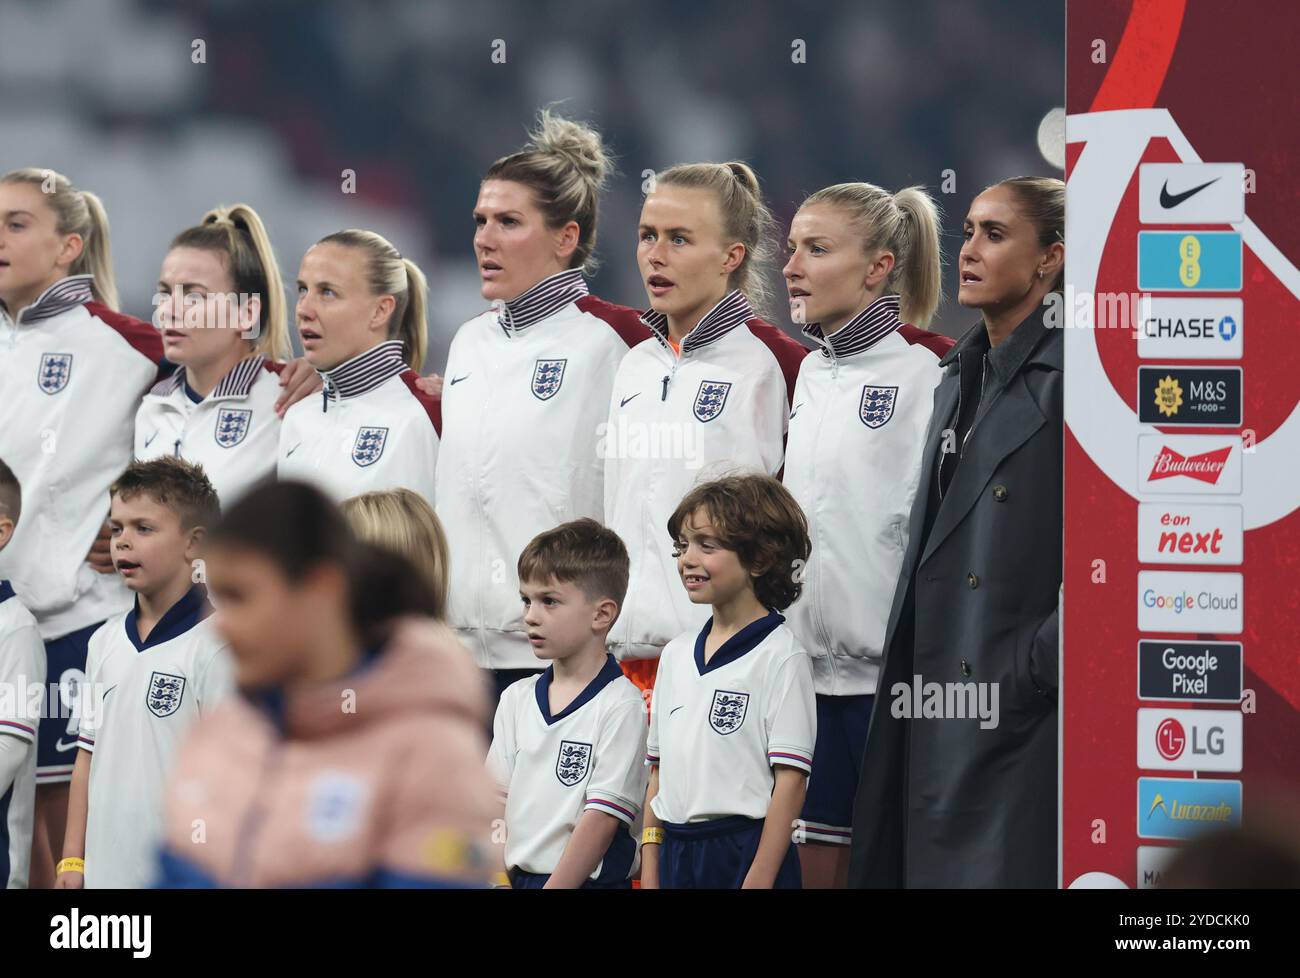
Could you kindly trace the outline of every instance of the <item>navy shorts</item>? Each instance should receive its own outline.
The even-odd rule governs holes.
[[[664,837],[659,858],[659,881],[661,889],[740,889],[754,860],[761,838],[764,822],[740,816],[730,816],[701,822],[685,823],[663,823]],[[775,880],[774,889],[801,889],[801,876],[796,852],[792,843],[788,848]]]
[[[850,845],[853,808],[872,709],[874,695],[831,696],[818,694],[816,698],[817,730],[813,761],[802,816],[795,824],[795,841],[842,845]]]
[[[512,889],[542,889],[551,876],[547,874],[535,874],[513,869],[509,874]],[[604,883],[589,879],[581,885],[580,889],[632,889],[632,881],[626,878],[622,880]]]
[[[47,661],[45,709],[38,729],[36,781],[38,785],[70,782],[77,753],[77,734],[78,720],[74,713],[75,700],[86,678],[85,673],[88,643],[91,635],[101,626],[100,622],[44,643]]]

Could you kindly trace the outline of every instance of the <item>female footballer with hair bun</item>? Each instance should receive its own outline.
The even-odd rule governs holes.
[[[686,630],[700,628],[708,614],[692,604],[676,579],[673,538],[664,531],[670,514],[695,483],[727,469],[747,469],[772,476],[781,470],[790,400],[798,367],[807,349],[758,316],[768,295],[763,279],[770,252],[771,219],[754,172],[744,162],[681,164],[656,175],[640,216],[638,262],[651,307],[640,317],[654,335],[631,350],[620,365],[610,400],[604,448],[606,523],[623,537],[632,561],[628,597],[609,639],[627,674],[643,691],[652,688],[659,654],[666,643]]]
[[[449,620],[483,669],[491,671],[498,697],[506,686],[540,670],[523,622],[516,563],[520,553],[535,535],[583,516],[602,521],[604,468],[598,447],[617,368],[630,347],[650,336],[635,310],[590,296],[585,277],[594,267],[599,200],[612,163],[596,129],[544,110],[527,146],[494,162],[483,178],[474,210],[474,248],[480,271],[482,296],[494,306],[460,327],[450,348],[442,392],[444,425],[438,472],[438,513],[446,529],[452,557]]]
[[[281,420],[273,408],[280,394],[278,375],[290,354],[282,280],[265,227],[257,213],[246,204],[211,209],[198,224],[176,235],[165,257],[159,279],[157,315],[167,359],[183,368],[149,391],[135,416],[135,455],[142,460],[170,453],[201,464],[225,505],[275,472]]]
[[[907,539],[907,517],[916,494],[924,440],[941,371],[938,361],[953,341],[923,329],[940,302],[941,256],[937,207],[921,187],[891,192],[865,182],[823,188],[806,199],[794,216],[787,241],[789,259],[784,270],[792,314],[821,352],[803,360],[795,390],[783,480],[807,516],[813,545],[802,597],[789,609],[789,625],[812,658],[817,698],[817,744],[802,817],[795,826],[805,887],[845,886],[856,783],[878,678],[885,626]]]

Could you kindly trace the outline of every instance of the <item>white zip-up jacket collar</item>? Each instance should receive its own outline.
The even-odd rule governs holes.
[[[696,326],[689,331],[681,345],[681,352],[683,356],[714,343],[732,330],[757,317],[747,299],[737,290],[732,290],[704,315]],[[664,314],[649,310],[641,315],[642,322],[653,331],[667,350],[669,336],[668,317]]]
[[[93,276],[89,274],[81,274],[68,276],[52,284],[31,304],[17,312],[13,319],[17,325],[31,325],[60,314],[74,307],[93,300]],[[0,299],[0,309],[8,314],[7,306]]]
[[[327,410],[327,402],[356,397],[373,391],[393,377],[397,376],[410,369],[402,358],[402,341],[388,339],[328,370],[318,372],[324,381],[322,411]]]
[[[580,268],[573,268],[548,276],[513,299],[500,304],[498,320],[503,330],[517,335],[532,326],[554,315],[567,306],[588,295],[590,291]]]

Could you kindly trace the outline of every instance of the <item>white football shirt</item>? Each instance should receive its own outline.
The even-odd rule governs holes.
[[[612,655],[596,677],[562,712],[551,716],[548,696],[554,668],[512,684],[502,695],[495,717],[488,765],[506,802],[507,868],[548,876],[554,871],[580,818],[587,809],[609,814],[624,822],[591,879],[609,883],[628,878],[636,868],[637,840],[648,774],[642,759],[646,741],[645,707],[641,692],[625,677]]]
[[[194,723],[233,689],[230,653],[215,630],[204,591],[196,585],[167,612],[142,643],[137,632],[137,609],[110,619],[90,637],[87,658],[87,682],[80,701],[79,745],[92,753],[85,851],[85,887],[132,888],[149,886],[155,878],[155,860],[160,833],[163,792],[175,752]]]
[[[816,735],[816,706],[811,662],[781,614],[771,612],[731,637],[704,663],[704,644],[714,622],[711,617],[699,634],[686,633],[669,642],[660,659],[652,704],[646,758],[659,766],[659,787],[651,808],[661,821],[675,823],[696,822],[737,815],[759,820],[766,817],[774,785],[773,765],[782,764],[810,774]]]
[[[33,702],[28,692],[33,688],[43,689],[46,676],[46,658],[36,619],[15,595],[8,581],[0,580],[0,734],[16,737],[26,744],[27,755],[10,786],[0,783],[0,823],[8,845],[0,848],[0,886],[24,889],[27,885],[32,838],[37,746],[36,742],[41,700]]]

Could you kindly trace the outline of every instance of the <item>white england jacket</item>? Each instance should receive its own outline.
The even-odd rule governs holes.
[[[777,475],[782,465],[789,404],[799,363],[809,351],[775,327],[757,318],[744,296],[733,289],[684,337],[679,358],[668,344],[667,317],[649,311],[641,318],[656,334],[630,351],[620,365],[610,400],[608,425],[604,435],[606,523],[621,536],[632,559],[628,594],[608,641],[619,660],[657,658],[666,643],[687,630],[699,630],[710,615],[710,607],[692,605],[678,575],[666,521],[695,483],[744,470]]]
[[[171,454],[202,466],[225,508],[260,481],[275,477],[281,420],[273,409],[281,391],[277,375],[283,366],[258,354],[240,361],[206,397],[199,397],[187,385],[183,368],[152,388],[138,408],[135,423],[135,456],[143,460]]]
[[[516,568],[519,555],[534,535],[581,516],[603,521],[604,464],[597,451],[617,368],[631,346],[650,336],[637,311],[590,296],[579,268],[549,276],[497,311],[489,310],[462,325],[452,343],[445,372],[443,396],[443,429],[437,477],[438,512],[447,536],[451,557],[449,621],[482,668],[528,669],[542,666],[525,637]]]
[[[909,514],[916,494],[925,436],[932,412],[933,392],[942,374],[937,362],[954,341],[900,322],[898,295],[883,295],[828,338],[813,323],[803,331],[823,348],[804,360],[796,384],[789,428],[784,481],[809,520],[812,549],[800,597],[786,612],[788,623],[813,660],[816,693],[823,695],[875,694],[886,627],[907,543]]]
[[[402,361],[400,340],[387,340],[322,374],[325,385],[319,397],[308,397],[289,407],[281,426],[277,467],[278,479],[304,481],[317,486],[337,502],[368,491],[404,488],[417,492],[433,505],[441,420],[439,399],[425,394],[414,385],[419,375]]]
[[[49,640],[99,622],[130,608],[132,596],[116,574],[98,574],[86,562],[86,555],[109,512],[108,488],[131,461],[134,417],[142,396],[166,369],[160,335],[151,324],[115,312],[93,300],[90,275],[67,276],[47,289],[33,304],[11,316],[0,307],[0,455],[15,473],[22,491],[22,510],[13,540],[0,554],[0,578],[10,578],[14,589],[38,620],[43,640]]]

